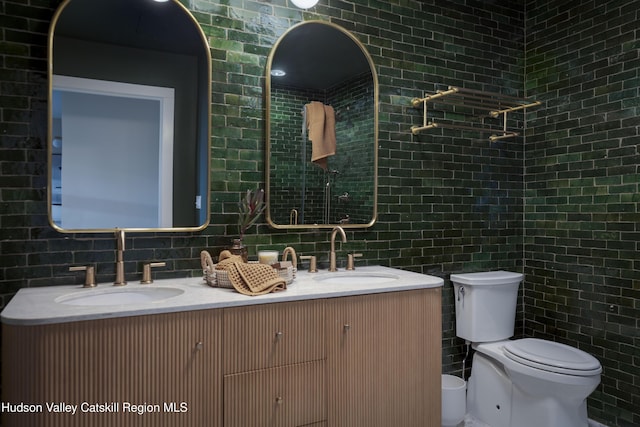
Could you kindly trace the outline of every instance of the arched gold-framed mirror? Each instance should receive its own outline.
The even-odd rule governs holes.
[[[59,232],[112,232],[117,229],[143,232],[203,230],[209,223],[211,59],[207,38],[191,13],[177,0],[162,2],[146,0],[64,0],[57,9],[50,26],[48,48],[49,105],[48,116],[48,194],[49,222]]]
[[[340,26],[325,21],[306,21],[293,26],[278,39],[269,55],[266,70],[266,120],[265,171],[267,209],[266,218],[270,226],[281,229],[312,228],[331,228],[338,225],[348,228],[365,228],[373,225],[377,217],[378,111],[378,79],[372,59],[360,40]],[[318,134],[318,122],[322,131]]]

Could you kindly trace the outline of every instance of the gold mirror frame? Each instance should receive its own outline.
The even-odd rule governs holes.
[[[47,138],[48,160],[47,193],[48,219],[52,228],[59,232],[66,233],[110,233],[120,230],[132,232],[192,232],[204,230],[210,223],[211,211],[210,178],[211,174],[211,126],[210,122],[211,110],[211,53],[207,38],[199,23],[188,9],[177,0],[169,0],[173,6],[177,6],[184,15],[193,25],[192,29],[199,35],[202,47],[197,47],[198,54],[205,64],[198,67],[198,72],[206,73],[202,78],[203,87],[197,90],[206,90],[206,102],[198,96],[197,118],[195,119],[196,133],[195,145],[196,159],[205,154],[206,159],[202,158],[203,170],[197,175],[197,179],[203,183],[200,193],[203,213],[199,214],[204,221],[193,226],[161,227],[138,227],[88,228],[67,229],[60,226],[54,222],[52,213],[53,143],[53,107],[54,35],[59,20],[66,7],[75,0],[64,0],[59,6],[53,15],[49,30],[48,41],[48,68],[47,72],[48,82],[48,127]],[[179,191],[180,187],[174,187],[174,192]],[[93,158],[91,161],[100,161]]]
[[[345,228],[355,229],[372,227],[377,219],[378,172],[378,108],[379,92],[377,75],[372,58],[362,43],[352,34],[338,25],[324,21],[305,21],[291,27],[276,41],[269,55],[266,66],[266,84],[265,89],[266,123],[265,164],[266,220],[271,227],[278,229],[328,229],[339,225]],[[373,190],[372,194],[373,200],[373,208],[370,221],[366,223],[355,223],[299,224],[278,224],[273,221],[271,209],[271,169],[272,165],[271,154],[271,93],[272,77],[271,73],[275,54],[282,41],[293,31],[305,25],[311,24],[327,26],[336,30],[347,36],[360,50],[367,61],[370,69],[373,86],[373,110],[374,114],[373,125],[373,139],[372,143],[373,155]],[[327,47],[331,49],[332,45]]]

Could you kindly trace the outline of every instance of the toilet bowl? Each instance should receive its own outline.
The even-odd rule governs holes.
[[[597,360],[588,354],[568,346],[548,341],[532,339],[476,344],[471,376],[469,380],[468,412],[492,427],[586,427],[588,423],[586,407],[586,397],[592,393],[600,382],[601,366]],[[520,344],[531,346],[540,345],[542,350],[535,352],[536,361],[523,358],[524,352],[519,355],[524,361],[514,360],[507,349],[511,346]],[[547,365],[540,357],[546,350],[561,353],[561,363],[556,363],[556,359],[553,355]],[[568,359],[568,354],[577,358],[575,365]]]
[[[567,345],[534,338],[510,340],[514,333],[515,311],[519,284],[522,280],[522,274],[502,271],[451,275],[456,299],[456,334],[471,343],[475,351],[473,358],[471,374],[468,382],[467,409],[469,414],[492,427],[588,427],[586,399],[600,383],[601,366],[597,359],[587,353]]]

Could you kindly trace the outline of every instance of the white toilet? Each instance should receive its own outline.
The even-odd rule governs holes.
[[[502,271],[450,275],[455,291],[456,335],[471,343],[475,351],[467,394],[467,410],[469,414],[492,427],[588,427],[586,399],[595,389],[600,381],[601,365],[596,358],[576,348],[555,342],[531,338],[509,340],[514,334],[518,287],[523,278],[522,274]]]

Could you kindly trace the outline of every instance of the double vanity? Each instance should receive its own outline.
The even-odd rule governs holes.
[[[2,382],[3,424],[27,426],[259,426],[440,426],[441,324],[441,278],[373,265],[334,273],[299,273],[287,290],[257,297],[244,296],[231,289],[211,288],[198,278],[159,280],[150,285],[130,284],[122,288],[103,284],[93,289],[65,286],[21,289],[2,313]]]

